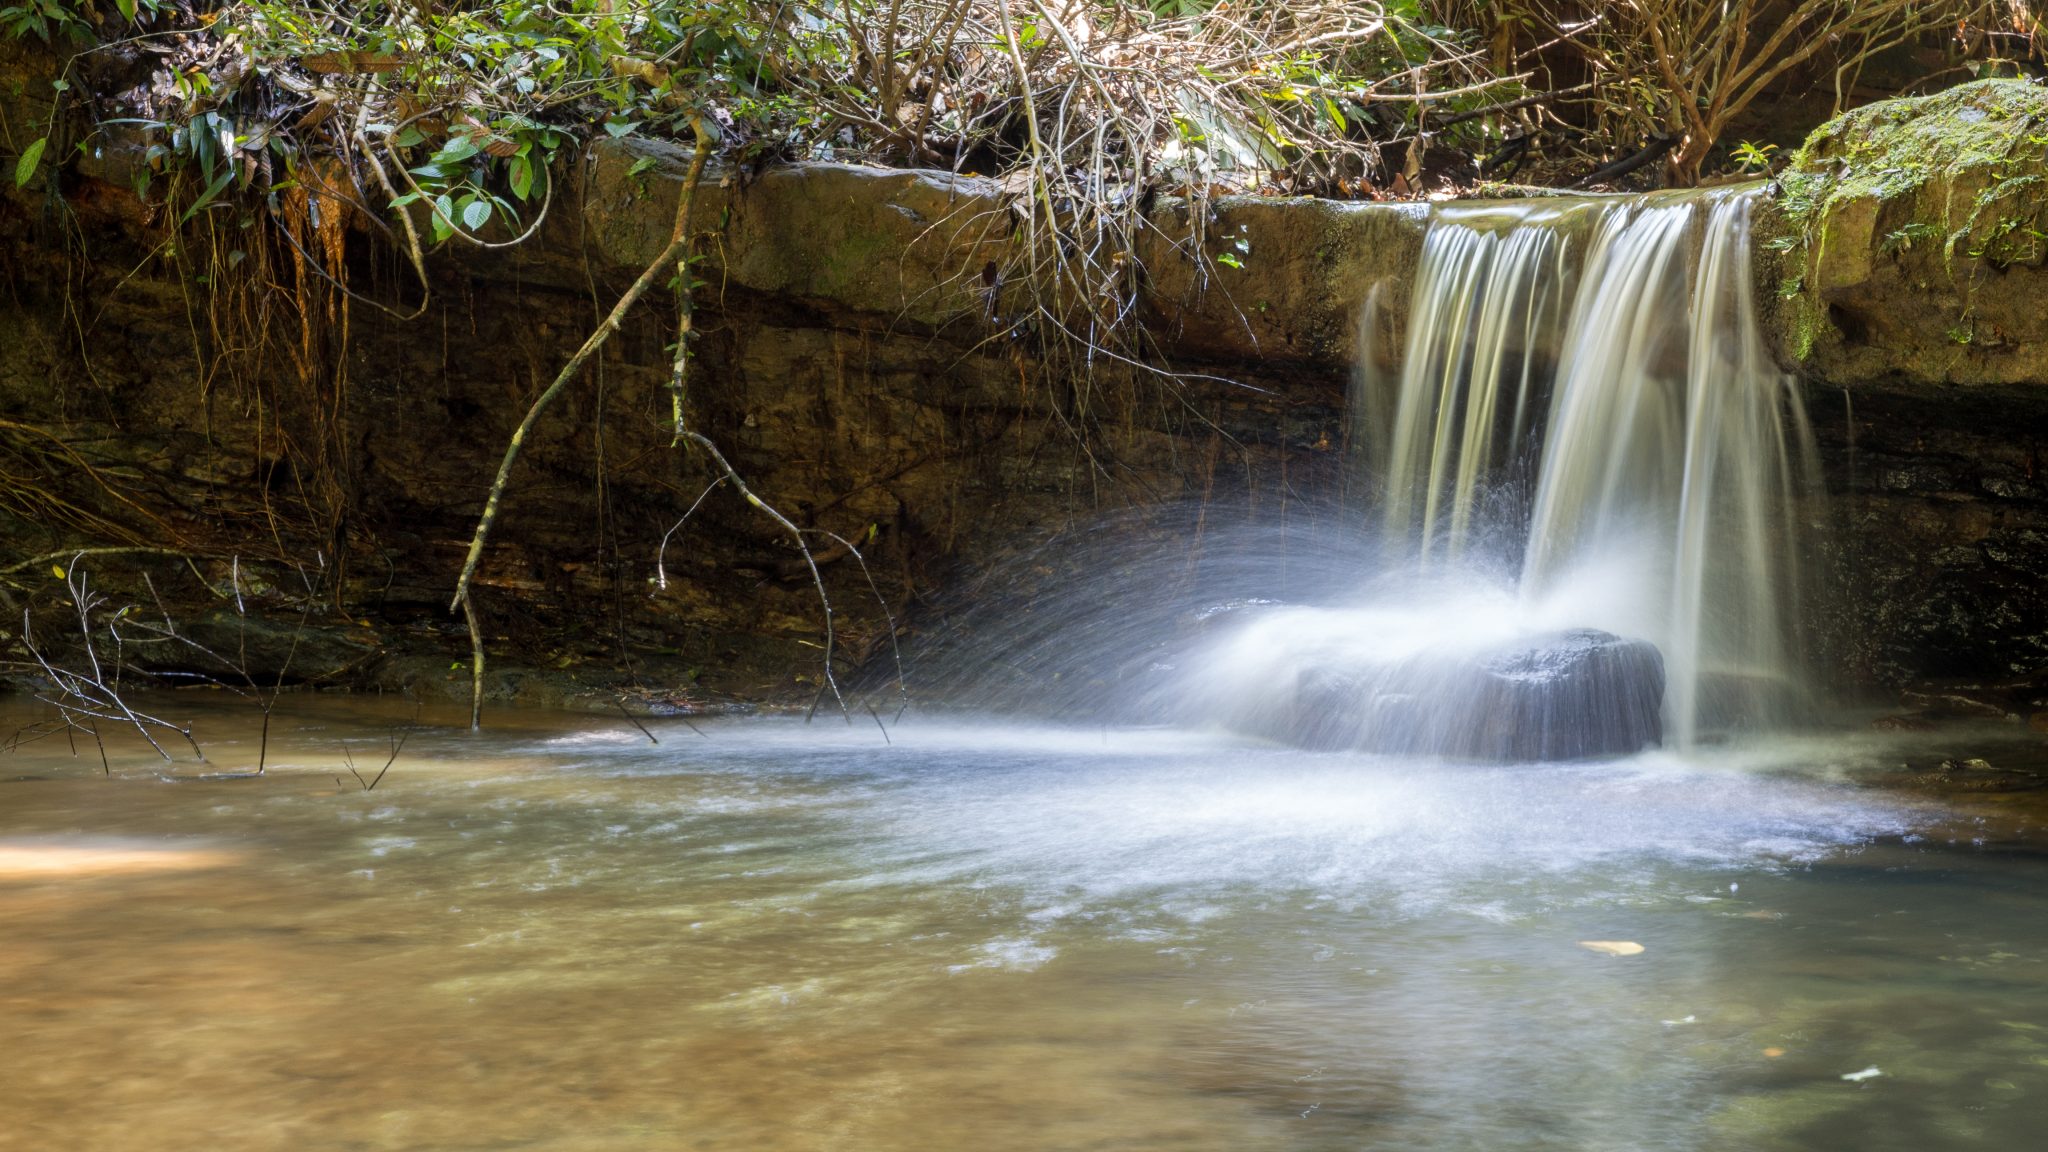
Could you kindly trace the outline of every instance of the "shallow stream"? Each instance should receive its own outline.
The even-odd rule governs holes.
[[[1199,731],[1029,728],[912,717],[892,726],[777,720],[649,723],[659,745],[620,719],[506,714],[480,736],[425,720],[374,792],[346,772],[378,768],[409,711],[361,700],[285,699],[261,779],[168,779],[125,744],[111,776],[52,737],[0,759],[0,1149],[1474,1149],[2014,1149],[2037,1146],[2048,1125],[2048,863],[2015,816],[1987,817],[1860,783],[1899,759],[1878,737],[1790,739],[1595,764],[1484,767],[1293,751]],[[214,771],[254,762],[254,715],[201,710]]]

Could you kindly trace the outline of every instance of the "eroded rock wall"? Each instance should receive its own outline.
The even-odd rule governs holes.
[[[1825,449],[1835,531],[1825,545],[1826,594],[1820,602],[1829,661],[1854,682],[1889,684],[1934,680],[1965,686],[2010,686],[2015,710],[2031,708],[2030,685],[2048,672],[2048,481],[2040,473],[2048,443],[2048,89],[2021,81],[1982,81],[1927,97],[1879,102],[1838,118],[1818,130],[1778,180],[1759,222],[1759,290],[1783,360],[1808,382],[1817,431]]]
[[[287,250],[240,249],[227,212],[195,241],[131,193],[134,156],[114,148],[1,201],[0,460],[10,478],[0,514],[13,607],[61,601],[63,584],[33,560],[88,545],[160,546],[201,560],[131,552],[92,559],[111,590],[140,599],[147,573],[215,645],[255,641],[260,663],[302,677],[465,691],[467,647],[446,598],[502,448],[529,403],[668,233],[683,157],[667,145],[609,141],[558,174],[559,196],[535,241],[501,253],[437,252],[425,312],[406,320],[422,290],[371,223],[355,218],[343,245],[347,303]],[[1300,200],[1158,203],[1144,249],[1149,328],[1174,368],[1212,377],[1168,390],[1144,370],[1104,370],[1085,394],[1039,370],[1028,346],[992,339],[1018,288],[993,279],[1015,224],[997,187],[973,178],[816,165],[711,176],[695,215],[706,239],[689,411],[762,493],[814,534],[838,618],[844,675],[876,674],[893,620],[913,630],[931,625],[962,580],[1073,526],[1119,511],[1142,532],[1147,512],[1204,500],[1257,519],[1343,491],[1344,401],[1362,303],[1379,287],[1394,348],[1427,210]],[[1844,687],[2026,680],[2048,663],[2048,500],[2037,472],[2045,432],[2039,256],[2023,228],[1966,233],[1959,258],[1913,228],[1984,223],[1928,206],[2014,193],[2011,147],[1991,175],[1953,175],[1992,143],[1887,182],[1899,203],[1849,179],[1869,161],[1837,125],[1802,160],[1764,227],[1761,267],[1785,359],[1805,377],[1830,489],[1833,531],[1817,542],[1819,654]],[[548,697],[632,681],[687,693],[802,699],[816,690],[820,616],[806,569],[776,528],[727,492],[712,491],[687,526],[671,531],[713,478],[700,460],[671,446],[666,426],[671,304],[650,300],[526,444],[480,585],[497,694]],[[2037,93],[1991,89],[1937,106],[2010,146],[2042,129]],[[254,632],[226,595],[240,580],[275,610]],[[1965,290],[1976,305],[1970,342],[1948,338]],[[1852,123],[1913,138],[1897,108]],[[298,648],[297,606],[307,604],[321,644]],[[1244,245],[1243,268],[1212,259]],[[1178,547],[1166,517],[1156,545]],[[865,572],[838,541],[860,544]],[[280,596],[297,581],[321,595]]]
[[[678,157],[661,144],[604,145],[560,175],[562,192],[537,240],[502,253],[435,253],[426,309],[410,272],[359,218],[344,241],[349,300],[304,266],[320,252],[248,251],[233,230],[172,244],[168,219],[128,193],[118,155],[1,202],[9,302],[0,312],[0,417],[63,450],[20,457],[54,498],[103,511],[105,524],[69,520],[34,502],[0,507],[8,556],[54,559],[76,547],[127,547],[86,562],[115,599],[141,600],[146,574],[195,633],[232,648],[255,636],[257,674],[466,692],[468,647],[447,603],[466,543],[511,430],[612,300],[665,239],[677,191]],[[841,675],[887,674],[888,620],[916,629],[956,578],[1101,514],[1205,500],[1258,515],[1336,488],[1355,301],[1415,258],[1421,217],[1310,202],[1226,203],[1208,223],[1252,242],[1246,269],[1224,269],[1164,243],[1149,253],[1173,366],[1210,377],[1167,388],[1149,371],[1104,369],[1085,395],[1039,371],[1026,347],[990,338],[1005,300],[978,275],[1009,241],[1007,211],[981,181],[823,165],[750,175],[714,173],[697,208],[705,240],[688,410],[760,493],[812,534],[836,613]],[[817,686],[822,618],[806,566],[776,526],[726,490],[711,490],[687,525],[675,527],[714,478],[700,457],[672,446],[666,422],[673,305],[662,297],[640,309],[526,442],[478,584],[497,694],[547,698],[624,681],[747,698],[806,698]],[[12,572],[14,598],[46,606],[66,593],[46,562]],[[235,616],[223,594],[245,585],[260,625]],[[297,644],[296,613],[306,600],[321,645]],[[174,647],[158,664],[206,663]]]

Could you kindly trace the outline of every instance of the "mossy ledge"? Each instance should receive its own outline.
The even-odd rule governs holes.
[[[1848,387],[1878,384],[2008,386],[2048,384],[2048,105],[2048,88],[2022,81],[1987,79],[1928,96],[1879,102],[1837,117],[1814,132],[1778,179],[1757,227],[1767,321],[1782,359],[1805,376]]]

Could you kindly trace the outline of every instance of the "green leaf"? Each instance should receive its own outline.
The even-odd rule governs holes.
[[[440,165],[451,165],[473,157],[481,150],[470,135],[458,134],[451,137],[436,153],[432,159],[432,163]]]
[[[415,146],[423,142],[425,138],[422,132],[416,126],[408,125],[391,138],[391,143],[396,147],[410,147]]]
[[[534,181],[534,175],[532,165],[525,155],[515,155],[508,163],[510,189],[522,201],[529,198]]]
[[[1220,264],[1234,268],[1243,268],[1243,261],[1235,253],[1224,253],[1216,257],[1216,262]]]
[[[482,229],[492,216],[492,206],[489,201],[478,198],[469,201],[462,209],[462,220],[466,228],[473,232]]]
[[[15,168],[15,182],[17,187],[23,187],[35,176],[48,143],[48,136],[33,141],[21,154]]]
[[[436,240],[441,241],[446,240],[453,232],[454,209],[451,197],[445,193],[434,200],[434,212],[431,218],[431,223]]]
[[[115,0],[115,6],[125,20],[131,23],[135,22],[137,10],[137,0]]]
[[[179,221],[181,225],[189,221],[192,217],[212,203],[220,193],[235,176],[237,168],[230,163],[218,174],[196,200],[181,216]]]

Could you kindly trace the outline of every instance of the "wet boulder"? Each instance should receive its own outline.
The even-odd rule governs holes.
[[[1662,742],[1663,658],[1654,645],[1590,628],[1527,637],[1472,651],[1423,653],[1383,664],[1301,669],[1286,706],[1262,711],[1253,726],[1261,734],[1309,747],[1510,762],[1573,760],[1630,754]]]

